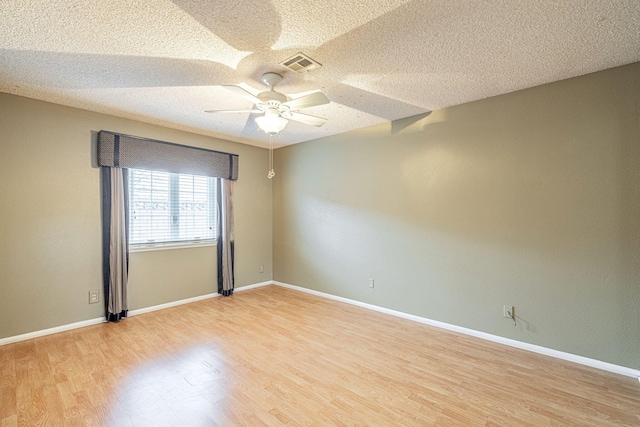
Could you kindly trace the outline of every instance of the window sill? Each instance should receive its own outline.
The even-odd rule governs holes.
[[[202,242],[181,242],[169,243],[147,244],[140,244],[130,245],[129,250],[130,253],[139,252],[143,252],[163,250],[167,250],[180,249],[202,247],[212,246],[216,246],[217,242],[209,240]]]

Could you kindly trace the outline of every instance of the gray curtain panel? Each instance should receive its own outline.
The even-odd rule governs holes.
[[[218,187],[217,196],[219,217],[218,218],[217,248],[218,268],[218,293],[224,296],[229,296],[233,293],[234,287],[234,232],[233,209],[233,181],[225,179],[217,179]]]
[[[224,296],[232,295],[234,287],[233,187],[233,181],[238,180],[239,155],[144,138],[101,130],[98,134],[97,158],[102,170],[103,182],[103,266],[106,316],[109,321],[117,321],[127,316],[127,297],[126,293],[128,262],[128,201],[127,168],[165,171],[166,172],[208,176],[218,178],[218,211],[219,215],[217,239],[218,267],[218,292]]]
[[[102,189],[103,252],[103,272],[106,320],[111,321],[118,321],[127,316],[127,296],[128,262],[129,255],[128,242],[128,169],[101,167]]]

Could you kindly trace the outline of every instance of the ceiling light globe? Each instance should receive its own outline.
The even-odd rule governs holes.
[[[278,133],[285,128],[289,121],[279,116],[273,115],[266,115],[255,118],[255,120],[261,130],[268,134],[273,135]]]

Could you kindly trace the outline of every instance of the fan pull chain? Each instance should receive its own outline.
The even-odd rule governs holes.
[[[275,173],[273,169],[273,134],[269,134],[269,171],[267,175],[268,179],[272,179],[275,175]]]

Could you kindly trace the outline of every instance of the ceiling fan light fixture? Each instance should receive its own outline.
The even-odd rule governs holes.
[[[282,93],[275,91],[275,86],[282,82],[283,78],[281,74],[270,72],[262,74],[262,81],[268,86],[270,90],[262,92],[256,95],[240,86],[230,85],[222,85],[222,87],[240,97],[252,102],[254,106],[250,109],[244,110],[206,110],[210,113],[264,113],[264,115],[255,119],[256,123],[260,129],[272,137],[284,129],[290,120],[318,127],[322,126],[327,120],[323,118],[297,112],[296,110],[318,106],[331,103],[330,101],[320,90],[292,99]]]
[[[261,130],[270,135],[274,135],[278,133],[283,130],[288,123],[288,120],[277,115],[270,114],[266,114],[263,116],[257,117],[255,120]]]

